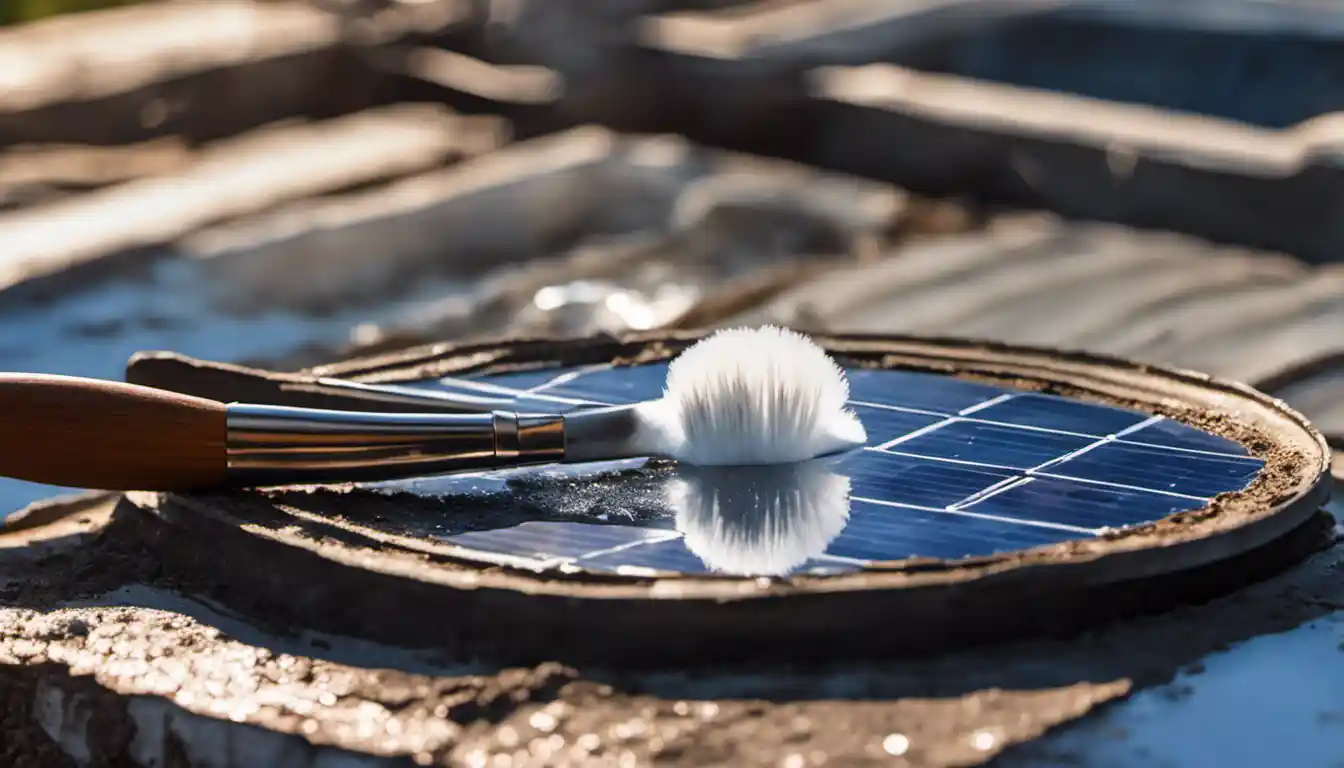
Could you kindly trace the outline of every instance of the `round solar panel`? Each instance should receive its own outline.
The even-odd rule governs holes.
[[[556,568],[638,575],[663,573],[762,576],[841,573],[914,557],[961,559],[1095,537],[1208,505],[1213,496],[1246,488],[1265,463],[1234,441],[1158,415],[926,373],[895,370],[850,369],[851,406],[865,424],[870,440],[865,449],[790,467],[699,468],[642,460],[581,465],[554,465],[368,485],[384,492],[409,491],[457,507],[483,497],[510,497],[535,509],[534,519],[473,520],[467,531],[447,517],[436,519],[435,530],[414,531],[458,548],[461,557],[537,570]],[[667,362],[619,367],[608,365],[550,367],[522,372],[442,378],[418,384],[431,391],[483,398],[482,407],[550,414],[655,399],[661,395]]]
[[[550,659],[638,664],[889,655],[1074,627],[1133,610],[1151,610],[1225,591],[1302,558],[1322,541],[1318,510],[1328,496],[1328,450],[1321,436],[1286,405],[1245,387],[1194,374],[1087,355],[961,342],[886,337],[818,338],[848,370],[851,405],[868,430],[864,448],[791,466],[699,468],[649,458],[584,465],[543,465],[374,484],[193,495],[135,495],[132,500],[165,524],[148,537],[163,568],[219,585],[221,602],[313,628],[521,663]],[[444,346],[351,362],[297,376],[248,377],[187,366],[177,377],[153,362],[131,367],[130,380],[211,397],[326,407],[404,410],[439,408],[564,412],[659,397],[669,361],[695,334],[652,334],[640,337]]]

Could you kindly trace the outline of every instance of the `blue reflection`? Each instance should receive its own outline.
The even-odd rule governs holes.
[[[1136,411],[924,373],[850,369],[851,404],[869,431],[869,448],[787,467],[699,468],[636,459],[590,465],[552,465],[386,483],[379,486],[443,499],[445,509],[507,498],[506,508],[532,510],[532,519],[486,517],[470,532],[458,527],[442,539],[486,557],[505,557],[537,567],[576,567],[596,571],[761,575],[852,570],[866,563],[917,557],[958,559],[1095,536],[1106,529],[1141,524],[1204,505],[1210,496],[1246,487],[1263,465],[1238,444],[1180,423]],[[490,397],[492,407],[539,412],[568,412],[588,402],[619,404],[661,397],[668,365],[660,363],[630,367],[571,367],[425,382],[413,386],[441,392]]]

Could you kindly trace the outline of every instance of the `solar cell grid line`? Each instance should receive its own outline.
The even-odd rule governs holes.
[[[974,463],[997,464],[1023,471],[1059,456],[1070,454],[1091,442],[1092,438],[1022,430],[1010,427],[963,422],[953,422],[938,430],[916,435],[896,446],[899,450],[931,458],[955,459]]]
[[[857,496],[853,496],[850,500],[882,506],[975,518],[1010,524],[1053,529],[1095,536],[1101,530],[1046,521],[1028,520],[974,512],[963,508],[957,508],[955,504],[944,507],[927,507],[899,502]]]
[[[453,544],[502,555],[530,558],[551,567],[597,553],[621,551],[635,545],[665,541],[681,537],[680,533],[663,529],[589,523],[562,523],[551,521],[532,521],[509,527],[468,532],[451,536],[447,540]]]
[[[850,403],[852,409],[866,429],[871,439],[883,442],[890,436],[897,436],[934,423],[942,419],[940,415],[927,413],[875,408],[864,405]]]
[[[1140,433],[1130,436],[1125,440],[1148,445],[1159,445],[1174,449],[1237,455],[1250,458],[1249,451],[1244,445],[1220,436],[1192,428],[1168,418],[1145,427]]]
[[[464,381],[494,384],[514,388],[521,391],[528,391],[538,388],[542,388],[559,378],[569,377],[583,370],[583,368],[566,368],[542,367],[492,374],[488,373],[472,372],[446,377],[451,381]]]
[[[1049,460],[1027,470],[1028,474],[1035,472],[1042,471],[1051,466],[1062,463],[1072,458],[1079,456],[1097,448],[1106,443],[1110,442],[1137,431],[1164,418],[1158,415],[1154,415],[1137,424],[1126,428],[1116,433],[1100,437],[1092,442],[1070,453]]]
[[[614,366],[608,363],[580,367],[580,368],[563,372],[542,383],[527,389],[529,393],[537,393],[556,387],[565,385],[588,374],[604,370],[613,370]]]
[[[1210,495],[1186,493],[1147,480],[1139,460],[1127,466],[1123,484],[1105,462],[1093,462],[1080,477],[1065,465],[1108,445],[1131,445],[1167,456],[1173,454],[1235,462],[1233,468],[1207,481],[1221,493],[1243,468],[1252,475],[1262,463],[1225,439],[1161,417],[1064,398],[1014,391],[940,375],[867,369],[851,372],[857,383],[850,404],[860,414],[873,440],[905,449],[879,451],[875,445],[841,459],[840,471],[854,482],[851,501],[855,508],[910,512],[923,517],[911,528],[913,518],[901,515],[866,515],[840,532],[852,554],[856,536],[872,538],[863,551],[890,560],[912,535],[925,555],[965,548],[968,553],[1008,545],[1018,548],[1051,541],[1094,536],[1113,527],[1160,518],[1207,501]],[[518,372],[485,379],[445,377],[440,386],[499,396],[501,400],[562,413],[579,407],[614,405],[660,397],[666,364],[618,368],[606,364],[559,370]],[[677,533],[580,551],[562,559],[598,568],[677,565],[703,572]],[[958,441],[919,443],[955,424],[983,456],[997,461],[967,460]],[[925,470],[938,466],[975,471],[975,476],[942,475]],[[874,558],[856,558],[828,550],[827,556],[866,564]],[[1120,427],[1104,435],[1075,424]],[[941,518],[950,522],[946,532],[928,527]],[[1026,448],[1039,454],[1026,466]],[[527,550],[525,535],[511,544]],[[903,470],[887,464],[888,459],[903,462]],[[973,526],[951,525],[951,521],[978,522]],[[509,539],[513,529],[495,529]],[[1217,449],[1234,446],[1243,452]]]
[[[1099,435],[1114,434],[1145,420],[1145,415],[1131,410],[1116,408],[1105,405],[1032,392],[1024,392],[1013,399],[987,407],[979,414],[981,418],[1027,426],[1033,426],[1051,429],[1065,429]]]
[[[1002,403],[1015,398],[1019,396],[1019,393],[1010,392],[1006,392],[1002,394],[975,405],[959,410],[958,415],[965,416],[989,408],[994,407]]]
[[[1176,451],[1210,455],[1249,458],[1243,446],[1216,435],[1200,432],[1165,417],[1156,417],[1146,429],[1156,426],[1164,426],[1172,428],[1167,434],[1172,435],[1171,439],[1187,441],[1188,445],[1177,445],[1149,442],[1127,438],[1117,438],[1124,442]],[[1101,434],[1051,428],[963,415],[958,415],[949,420],[1005,427],[1021,430],[1079,437],[1097,438],[1106,436]],[[917,415],[946,416],[933,411],[867,401],[852,400],[848,403],[851,407]],[[1214,447],[1221,444],[1232,446],[1237,450],[1218,450]],[[1192,432],[1201,435],[1208,440],[1187,436]],[[1193,447],[1201,444],[1209,447],[1201,448]]]
[[[1075,480],[1079,482],[1135,490],[1144,490],[1160,494],[1189,499],[1207,501],[1209,496],[1174,491],[1169,488],[1161,488],[1121,483],[1090,477],[1083,477],[1054,472],[1046,472],[1047,468],[1058,465],[1106,444],[1118,442],[1119,435],[1130,434],[1165,417],[1151,416],[1141,422],[1131,426],[1114,435],[1100,436],[1090,443],[1071,452],[1050,458],[1037,466],[1025,468],[985,461],[962,459],[909,450],[895,450],[881,446],[866,448],[866,450],[935,461],[985,467],[995,469],[1018,470],[1029,476],[1037,475]],[[884,445],[901,444],[906,440],[899,438]],[[1228,454],[1228,459],[1245,460],[1244,457]],[[1152,446],[1157,451],[1165,451],[1165,446]],[[933,430],[925,429],[921,432],[925,434]],[[1258,460],[1248,460],[1258,466]]]
[[[1098,437],[1095,433],[1090,433],[1049,428],[1004,421],[981,418],[968,415],[952,414],[953,420],[974,423],[978,423],[1009,427],[1022,430],[1083,437]],[[857,407],[912,414],[949,417],[946,413],[897,405],[858,400],[851,400],[847,403],[852,407]]]
[[[1020,393],[1003,393],[979,403],[964,408],[962,412],[973,412],[994,406],[1016,397]],[[1160,417],[1154,416],[1131,426],[1117,434],[1124,435],[1133,433],[1164,420]],[[530,393],[492,384],[489,389],[502,395],[506,394],[527,397]],[[574,398],[558,398],[554,398],[566,405],[578,403],[585,404],[600,405],[609,403],[591,400],[578,400]],[[898,437],[893,441],[888,441],[887,445],[897,444],[917,436],[921,433],[917,430]],[[1011,468],[1006,465],[975,461],[966,463],[973,465],[978,464],[991,467],[998,467]],[[1195,452],[1194,450],[1182,447],[1170,446],[1174,450]],[[1067,457],[1058,457],[1053,461],[1045,463],[1052,466]],[[1085,482],[1105,482],[1092,478],[1078,478]],[[926,455],[914,452],[903,452],[904,455],[917,456]],[[1042,431],[1055,431],[1032,426],[1030,429]],[[447,379],[442,382],[448,384],[458,383],[456,380]],[[1073,477],[1056,473],[1047,473],[1050,476]],[[1143,487],[1120,483],[1118,487]],[[1152,489],[1160,492],[1171,493],[1170,489]],[[1210,452],[1216,455],[1238,456],[1238,454],[1223,454],[1215,452]],[[1043,468],[1035,468],[1033,472],[1042,472]],[[929,457],[936,459],[940,458],[950,460],[949,457]],[[1015,427],[1019,425],[1003,424],[1007,427]],[[1111,439],[1119,439],[1115,436],[1105,436]],[[586,370],[591,371],[599,369],[594,367]],[[1160,448],[1168,448],[1168,446],[1153,446]],[[1145,443],[1135,443],[1141,445],[1153,445]],[[1191,494],[1177,494],[1181,496],[1188,496]],[[926,425],[925,431],[930,431]],[[470,382],[474,384],[479,382]]]
[[[1196,455],[1203,455],[1259,462],[1260,460],[1252,456],[1239,444],[1234,444],[1243,449],[1239,451],[1227,451],[1197,448],[1184,446],[1150,442],[1125,438],[1119,438],[1114,442],[1122,444],[1161,449],[1167,451]],[[1163,418],[1164,423],[1171,420]],[[1211,434],[1210,437],[1218,437]]]
[[[526,390],[520,390],[483,381],[445,377],[438,380],[440,384],[445,384],[467,390],[490,394],[496,394],[517,399],[525,398],[554,403],[561,405],[580,406],[586,405],[593,406],[613,405],[599,401],[560,396],[550,393],[541,392],[534,394]]]
[[[1238,457],[1215,457],[1176,454],[1163,449],[1132,445],[1113,441],[1086,455],[1073,458],[1051,469],[1051,473],[1081,481],[1096,481],[1099,474],[1109,478],[1109,482],[1146,488],[1153,490],[1160,484],[1165,491],[1207,498],[1233,487],[1242,488],[1253,479],[1263,465],[1257,460],[1248,460]],[[1160,475],[1152,470],[1160,465]]]
[[[666,542],[683,538],[680,533],[672,532],[665,535],[627,542],[599,550],[587,552],[567,560],[573,562],[621,552],[635,547]]]
[[[968,507],[978,512],[1013,517],[1029,515],[1035,518],[1106,531],[1159,519],[1192,507],[1190,501],[1150,493],[1093,486],[1055,478],[1026,478],[1023,482],[1010,485],[970,503]]]
[[[1018,550],[1080,538],[1079,532],[1041,527],[1026,526],[979,517],[948,515],[941,511],[894,509],[887,505],[855,500],[850,518],[860,523],[861,529],[848,528],[840,533],[827,548],[827,554],[856,557],[872,561],[889,561],[914,556],[924,556],[956,559],[974,555],[984,555],[1006,550]]]
[[[1033,482],[1033,478],[1020,476],[1007,478],[975,493],[950,506],[964,509],[977,503],[1009,490],[1025,483]]]
[[[540,378],[541,383],[522,389],[476,379],[448,377],[439,380],[442,384],[517,398],[530,398],[565,405],[615,405],[638,400],[626,398],[613,402],[543,393],[554,386],[568,385],[590,373],[602,371],[630,371],[636,367],[618,369],[607,363],[573,369],[567,369],[548,378]],[[1186,446],[1126,439],[1126,442],[1172,450],[1215,455],[1246,456],[1244,447],[1218,436],[1191,429],[1178,429],[1183,426],[1162,417],[1152,417],[1124,431],[1128,434],[1158,425],[1169,428],[1164,432],[1173,440],[1186,441]],[[973,418],[970,414],[998,407],[1006,402],[1045,397],[1034,393],[1005,392],[962,409],[956,415],[961,420],[1057,434],[1100,437],[1105,435],[985,418]],[[939,414],[943,412],[860,400],[850,400],[850,406],[923,414]],[[1051,405],[1069,404],[1080,408],[1113,412],[1122,410],[1105,406],[1053,398],[1048,401]],[[535,377],[538,371],[514,374],[503,374],[499,377],[507,379],[517,376]],[[1216,450],[1211,446],[1235,446],[1237,451]],[[647,397],[656,397],[658,393],[650,392]]]
[[[1163,495],[1207,502],[1210,497],[1183,493],[1162,489],[1119,483],[1092,478],[1078,477],[1036,470],[1031,472],[1031,476],[1052,477],[1071,480],[1083,483],[1132,490],[1146,491]],[[935,462],[1008,471],[1026,471],[1013,466],[1003,465],[895,451],[882,451],[876,448],[865,448],[864,450],[908,458],[919,459]]]
[[[887,448],[918,437],[923,434],[941,429],[958,421],[960,417],[997,404],[1014,397],[1016,393],[1004,392],[962,409],[955,414],[949,415],[941,421],[897,437],[877,447],[880,448]]]
[[[1032,480],[1031,475],[1044,467],[1052,465],[1073,456],[1077,456],[1115,439],[1113,435],[1100,438],[1068,454],[1047,460],[1037,467],[1030,468],[1021,475],[1007,478],[986,488],[977,491],[964,499],[949,504],[942,510],[951,513],[966,513],[969,508],[980,502],[1016,488]],[[989,518],[1005,522],[1033,525],[1041,525],[1097,535],[1106,528],[1085,528],[1077,526],[1056,524],[1047,521],[1027,520],[990,514]],[[1125,433],[1135,431],[1162,417],[1155,416],[1121,431]],[[881,502],[865,497],[855,497],[871,503],[884,503],[891,506],[908,507],[913,506],[896,502]],[[1193,497],[1180,494],[1169,494],[1192,500],[1207,501],[1207,497]],[[1164,495],[1170,493],[1152,488],[1152,492]],[[911,454],[911,458],[931,458]],[[935,508],[925,507],[926,511],[936,511]]]
[[[637,573],[641,570],[658,571],[669,571],[696,574],[710,572],[708,568],[701,559],[687,548],[682,537],[678,537],[650,543],[646,542],[619,552],[596,555],[575,561],[585,567],[619,572],[625,571]]]
[[[1002,393],[1002,394],[963,409],[971,412],[996,405],[1009,399],[1019,393]],[[1129,434],[1161,420],[1161,417],[1151,417],[1123,431],[1125,434]],[[1012,468],[1005,465],[993,464],[985,462],[964,462],[969,465],[980,465],[990,467]],[[568,404],[575,402],[574,398],[555,398],[563,403]],[[503,394],[507,388],[500,386],[495,386],[490,388]],[[597,405],[602,404],[608,404],[590,400],[581,402]],[[1102,482],[1091,478],[1080,478],[1085,482]],[[916,456],[925,455],[906,451],[903,455]],[[1059,432],[1055,430],[1046,430],[1036,427],[1031,429],[1040,431]],[[526,397],[528,393],[521,391],[516,391],[517,395]],[[897,439],[909,439],[910,433]],[[1170,492],[1165,489],[1152,489],[1161,492]],[[951,460],[944,457],[928,457],[936,460],[940,458]],[[1058,457],[1057,460],[1045,463],[1050,464],[1058,463]],[[1002,426],[1011,427],[1018,426],[1005,424]],[[1182,496],[1188,496],[1188,494],[1178,494]],[[1063,477],[1070,477],[1067,475],[1059,475]],[[1125,487],[1139,487],[1126,485]],[[1156,446],[1162,448],[1167,446]],[[1114,436],[1105,436],[1112,438]],[[1228,454],[1234,456],[1237,454]]]
[[[1075,482],[1123,490],[1138,491],[1202,502],[1208,502],[1211,497],[1202,495],[1184,493],[1162,489],[1158,489],[1139,485],[1129,484],[1048,472],[1035,472],[1034,476],[1066,480],[1071,480]]]

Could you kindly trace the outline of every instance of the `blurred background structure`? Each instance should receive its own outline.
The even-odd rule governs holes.
[[[505,335],[573,335],[778,321],[809,330],[965,336],[1114,353],[1240,379],[1288,400],[1335,440],[1344,440],[1344,120],[1344,11],[1331,5],[1223,0],[190,0],[2,0],[0,27],[0,368],[118,378],[131,355],[151,349],[285,370],[431,341]],[[604,755],[616,764],[820,764],[974,764],[999,756],[1008,764],[1337,765],[1344,748],[1340,556],[1336,550],[1239,600],[1120,630],[1063,649],[1049,645],[919,667],[689,680],[641,680],[625,700],[596,683],[569,698],[555,694],[573,670],[483,677],[344,645],[316,667],[397,667],[412,687],[455,685],[514,702],[494,718],[445,707],[415,739],[387,730],[388,748],[334,729],[315,740],[303,720],[254,722],[269,740],[223,725],[231,716],[160,696],[136,722],[174,722],[196,765],[212,742],[320,763],[329,752],[377,766],[415,757],[474,764],[562,732],[565,752],[530,756],[538,765],[600,759],[574,739],[636,722]],[[70,701],[123,701],[119,672],[94,694],[41,688],[25,669],[10,696],[44,725],[0,756],[53,748],[77,764],[106,765],[94,750],[120,741],[79,724]],[[228,648],[200,638],[229,619],[174,607],[200,621],[152,626],[153,643],[202,642],[221,658],[280,642],[233,624]],[[1096,662],[1124,644],[1200,648],[1199,672],[1156,659],[1143,673]],[[60,490],[0,481],[0,510],[12,512]],[[396,705],[367,690],[343,717],[384,725]],[[42,640],[40,617],[15,612],[0,621],[11,639]],[[1147,690],[1079,726],[1037,737],[1134,688]],[[1010,680],[1022,697],[975,697],[987,678]],[[1210,622],[1236,624],[1226,635],[1198,635]],[[163,755],[126,737],[125,754]],[[1211,638],[1249,642],[1219,655]],[[554,730],[561,710],[581,724]]]

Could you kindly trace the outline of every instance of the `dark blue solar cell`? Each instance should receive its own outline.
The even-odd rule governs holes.
[[[1015,476],[1012,470],[1001,470],[889,455],[873,451],[862,451],[854,454],[839,463],[838,469],[851,477],[851,494],[855,496],[926,507],[941,508],[955,503]]]
[[[668,369],[667,363],[655,363],[641,366],[612,368],[584,373],[569,381],[544,390],[549,394],[595,399],[614,404],[623,404],[661,397]]]
[[[532,558],[538,560],[569,559],[649,540],[669,537],[669,531],[620,525],[599,525],[580,523],[546,522],[528,522],[513,527],[470,532],[450,537],[445,541],[457,545],[494,553]]]
[[[559,378],[577,374],[585,370],[585,367],[569,367],[567,368],[546,368],[495,374],[483,376],[476,374],[469,374],[460,378],[487,381],[492,384],[523,390],[545,386]]]
[[[1234,455],[1248,455],[1247,449],[1239,443],[1221,436],[1205,432],[1197,428],[1168,419],[1161,419],[1127,435],[1123,440],[1127,442],[1134,442]]]
[[[692,574],[702,574],[711,572],[708,566],[696,555],[687,548],[683,539],[678,538],[670,540],[646,544],[615,552],[604,553],[593,557],[580,560],[578,564],[585,568],[614,571],[621,567],[634,567]]]
[[[590,398],[567,397],[544,391],[533,393],[522,391],[515,392],[474,386],[470,382],[448,379],[434,383],[433,391],[468,399],[481,410],[503,409],[531,413],[564,413],[579,408],[600,406],[605,404]]]
[[[918,429],[926,427],[944,420],[945,416],[859,405],[851,407],[867,430],[870,444],[881,444]]]
[[[870,560],[893,560],[916,556],[952,559],[990,554],[1089,537],[1087,532],[1024,525],[968,515],[903,508],[856,501],[852,503],[849,526],[826,548],[827,555]]]
[[[1114,528],[1151,521],[1204,505],[1201,501],[1141,491],[1108,487],[1049,477],[1028,478],[1002,491],[967,505],[965,510],[1006,518],[1048,522],[1091,529]]]
[[[1254,459],[1210,455],[1116,442],[1110,442],[1049,468],[1049,474],[1111,483],[1157,491],[1203,497],[1210,497],[1222,492],[1242,489],[1254,479],[1263,463]]]
[[[549,392],[541,392],[536,394],[518,397],[511,405],[510,409],[520,412],[545,414],[550,413],[567,413],[577,409],[598,407],[598,403],[592,402],[584,402],[582,398],[571,398],[551,397]]]
[[[892,445],[884,445],[883,449],[932,457],[953,459],[992,466],[1026,469],[1032,468],[1077,450],[1096,441],[1091,437],[1070,435],[1038,430],[1028,430],[982,423],[961,421],[951,423],[919,434]]]
[[[614,552],[607,552],[579,560],[576,564],[590,570],[617,572],[622,568],[632,567],[687,574],[733,573],[732,569],[714,568],[689,549],[682,538],[654,541]],[[859,563],[836,560],[824,557],[809,559],[788,572],[794,574],[812,571],[832,574],[854,572],[863,566]]]
[[[890,451],[857,450],[831,460],[828,466],[849,479],[849,518],[831,518],[838,523],[793,572],[809,568],[852,569],[857,562],[918,556],[948,558],[982,555],[1092,536],[1101,529],[1147,522],[1202,505],[1206,497],[1243,487],[1253,479],[1262,463],[1233,455],[1245,450],[1229,441],[1168,420],[1152,420],[1147,414],[924,373],[850,370],[851,404],[868,429],[870,447],[890,444]],[[711,569],[677,532],[685,521],[671,503],[645,487],[639,503],[618,499],[593,505],[590,488],[584,516],[664,504],[667,508],[625,523],[576,515],[574,523],[540,522],[457,535],[449,540],[466,547],[543,562],[573,561],[588,569],[611,572],[623,566],[700,574]],[[624,403],[661,397],[667,364],[625,368],[573,368],[444,381],[430,386],[438,390],[489,398],[492,406],[537,412],[566,412],[589,402]],[[435,487],[448,495],[481,493],[473,484],[435,481],[408,489]],[[563,482],[581,484],[593,473],[575,465]],[[489,487],[496,493],[514,493],[498,482]],[[1098,446],[1097,437],[1120,435]],[[547,469],[517,471],[542,475]],[[706,535],[702,519],[698,542]]]
[[[851,401],[901,406],[947,414],[954,414],[1007,394],[1008,390],[984,384],[931,374],[900,371],[880,371],[864,369],[850,369],[848,373]]]
[[[1099,436],[1110,435],[1134,426],[1150,418],[1147,414],[1085,402],[1066,400],[1058,397],[1024,393],[1002,401],[976,412],[976,418],[1027,426]]]

